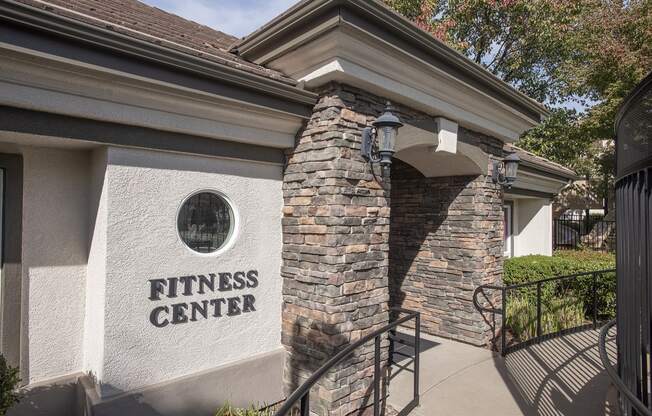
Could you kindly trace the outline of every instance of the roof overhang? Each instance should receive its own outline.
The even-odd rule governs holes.
[[[526,96],[378,2],[371,0],[314,0],[301,2],[240,42],[235,48],[240,55],[254,62],[282,72],[304,83],[309,90],[333,81],[349,84],[433,115],[447,117],[465,127],[497,137],[507,142],[513,142],[526,130],[538,124],[547,113],[545,107]]]
[[[542,171],[528,166],[520,166],[518,172],[517,177],[511,189],[506,189],[505,194],[513,198],[528,197],[544,197],[551,198],[558,194],[567,186],[572,183],[572,179]]]

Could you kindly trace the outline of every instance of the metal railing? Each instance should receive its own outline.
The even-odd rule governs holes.
[[[587,248],[595,251],[610,252],[615,250],[616,221],[610,220],[605,220],[601,217],[589,216],[563,216],[565,217],[553,220],[553,250],[574,250],[580,248]]]
[[[613,383],[621,395],[620,399],[628,410],[626,414],[631,415],[631,408],[639,414],[643,416],[652,416],[652,411],[641,401],[637,395],[628,388],[619,375],[618,371],[612,364],[607,351],[606,344],[609,331],[617,324],[615,319],[603,326],[600,332],[598,345],[601,361]]]
[[[501,315],[500,350],[503,357],[509,353],[527,346],[539,343],[544,340],[558,336],[590,328],[597,328],[602,318],[599,313],[601,299],[598,292],[599,280],[608,274],[614,274],[615,283],[615,269],[609,269],[543,279],[531,282],[509,285],[481,285],[474,291],[473,298],[474,305],[478,311]],[[561,283],[571,282],[575,284],[574,291],[583,292],[587,289],[580,280],[590,278],[591,284],[588,290],[591,294],[591,320],[578,325],[548,333],[544,333],[542,322],[544,316],[542,296],[544,286],[551,284],[552,291],[559,290]],[[509,314],[509,305],[510,293],[517,290],[525,291],[533,290],[536,298],[534,324],[535,322],[535,335],[527,340],[523,340],[515,337],[512,344],[508,346],[507,333],[510,329]],[[478,297],[482,293],[486,301],[493,306],[491,300],[485,291],[499,291],[501,295],[499,308],[493,307],[486,307],[480,304]]]
[[[373,407],[375,416],[380,416],[381,372],[381,340],[383,335],[396,330],[398,326],[410,320],[414,319],[415,330],[414,345],[404,341],[400,343],[414,348],[413,395],[412,401],[399,414],[406,414],[419,405],[419,369],[420,347],[420,313],[400,308],[392,308],[391,311],[404,314],[404,316],[363,337],[334,356],[318,369],[298,388],[289,396],[274,416],[285,416],[290,414],[299,404],[299,416],[310,416],[310,389],[331,369],[342,362],[358,348],[370,341],[374,340],[375,349],[374,354],[374,400]],[[390,351],[393,351],[393,344],[394,340],[390,335]],[[388,360],[392,362],[391,353]]]

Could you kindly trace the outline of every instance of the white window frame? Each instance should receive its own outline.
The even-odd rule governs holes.
[[[505,201],[503,205],[504,229],[504,234],[503,238],[504,244],[504,257],[509,258],[513,257],[514,247],[514,205],[512,201]],[[507,238],[504,238],[506,234]]]

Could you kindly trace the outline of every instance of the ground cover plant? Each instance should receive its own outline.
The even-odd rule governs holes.
[[[8,365],[3,355],[0,353],[0,416],[4,416],[11,407],[19,401],[19,396],[16,390],[20,381],[18,369]]]
[[[246,409],[233,407],[232,405],[227,403],[218,409],[215,416],[273,416],[274,412],[271,407],[265,407],[261,409],[258,408],[253,405]]]

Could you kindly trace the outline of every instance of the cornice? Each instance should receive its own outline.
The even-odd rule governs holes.
[[[304,0],[233,46],[233,50],[238,52],[241,56],[260,64],[264,64],[274,59],[280,53],[286,53],[290,47],[296,48],[332,29],[332,26],[320,26],[324,15],[336,14],[337,19],[332,20],[338,25],[350,24],[363,31],[373,27],[376,33],[382,32],[385,39],[399,47],[408,45],[428,55],[436,61],[443,62],[468,79],[514,106],[520,107],[522,111],[530,116],[536,114],[540,117],[546,116],[548,111],[543,105],[531,99],[486,70],[480,65],[475,63],[419,28],[411,22],[375,0]],[[302,41],[297,43],[296,39],[302,37]]]
[[[118,33],[10,0],[0,0],[0,22],[12,23],[33,31],[37,31],[52,36],[82,43],[93,48],[98,48],[134,57],[154,65],[161,65],[192,73],[222,83],[226,83],[259,93],[280,98],[300,105],[313,106],[317,98],[315,94],[292,85],[185,53],[160,46]]]

